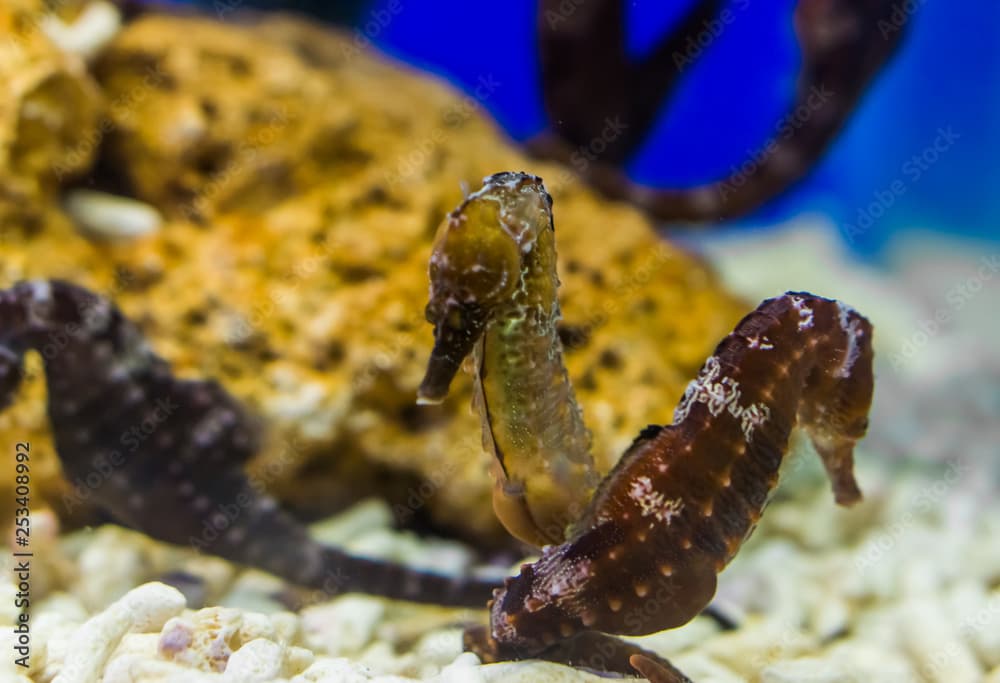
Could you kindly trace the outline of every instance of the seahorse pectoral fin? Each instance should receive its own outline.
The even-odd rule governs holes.
[[[435,325],[434,333],[435,341],[424,376],[417,393],[417,403],[422,404],[431,404],[440,403],[447,394],[452,380],[461,367],[462,363],[484,331],[488,315],[479,306],[448,301],[443,303],[433,302],[427,306],[427,320]]]
[[[837,344],[833,354],[831,366],[823,371],[814,371],[808,378],[800,415],[802,423],[823,463],[832,484],[836,502],[841,505],[850,505],[859,501],[862,495],[853,473],[855,443],[865,435],[869,423],[868,416],[874,393],[873,354],[873,331],[871,323],[851,308],[839,302],[831,302],[836,315],[828,314]]]

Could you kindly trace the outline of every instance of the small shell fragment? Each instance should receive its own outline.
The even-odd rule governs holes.
[[[82,189],[69,191],[65,198],[65,209],[79,226],[90,235],[109,240],[127,240],[149,235],[160,228],[164,219],[156,208],[138,200],[97,191]]]
[[[122,22],[121,13],[113,3],[102,0],[98,0],[87,5],[74,21],[67,23],[53,13],[47,14],[41,19],[40,27],[49,39],[65,52],[89,59],[95,55],[120,31]]]

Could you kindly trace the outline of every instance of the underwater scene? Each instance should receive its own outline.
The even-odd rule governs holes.
[[[1000,130],[1000,50],[987,27],[1000,26],[1000,6],[990,0],[720,0],[300,1],[232,0],[5,0],[0,6],[0,325],[0,683],[585,683],[621,679],[668,683],[1000,683]]]

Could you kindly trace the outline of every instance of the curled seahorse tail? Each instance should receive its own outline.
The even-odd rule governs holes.
[[[811,306],[817,324],[826,332],[822,339],[823,348],[817,347],[818,361],[806,380],[798,413],[799,425],[808,434],[822,461],[831,481],[836,503],[849,506],[861,499],[861,492],[853,473],[854,445],[866,432],[874,385],[873,369],[872,327],[869,321],[842,302],[820,298],[806,293],[789,292],[785,295],[804,302],[803,306]]]
[[[853,474],[853,447],[866,431],[874,383],[872,365],[872,327],[869,321],[845,304],[805,292],[789,292],[761,303],[757,310],[746,316],[719,346],[712,360],[721,370],[714,376],[701,380],[691,398],[738,417],[746,435],[747,451],[760,471],[769,473],[750,482],[754,494],[746,497],[755,509],[777,482],[776,472],[784,453],[791,428],[799,427],[809,436],[828,473],[837,503],[848,505],[860,500],[862,494]]]
[[[234,519],[231,526],[199,549],[239,563],[255,566],[298,585],[320,591],[329,597],[350,592],[363,592],[393,599],[460,607],[482,607],[500,583],[477,579],[462,575],[450,576],[417,570],[392,561],[354,556],[339,548],[322,544],[311,537],[304,526],[268,496],[251,494],[249,488],[243,488],[245,507],[241,515]]]

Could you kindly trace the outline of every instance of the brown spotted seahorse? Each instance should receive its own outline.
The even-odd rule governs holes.
[[[558,314],[551,201],[538,177],[508,172],[487,178],[482,189],[466,199],[442,224],[431,260],[431,300],[426,313],[435,326],[435,343],[420,397],[440,401],[465,355],[472,352],[486,441],[497,457],[500,489],[518,512],[500,517],[521,538],[557,539],[493,595],[490,627],[467,630],[466,646],[488,661],[537,657],[622,673],[635,669],[659,682],[688,680],[663,659],[604,634],[640,635],[684,625],[706,607],[715,593],[717,577],[755,527],[775,486],[792,429],[799,426],[809,435],[830,476],[837,503],[850,505],[861,497],[853,475],[853,446],[865,433],[873,388],[871,327],[866,319],[842,303],[805,293],[790,293],[763,302],[718,345],[675,409],[673,424],[645,428],[601,484],[574,523],[555,533],[549,523],[560,518],[560,510],[532,496],[533,491],[561,491],[560,504],[577,505],[590,479],[586,433],[562,362],[555,325]],[[563,434],[570,436],[571,449],[559,441]]]
[[[119,522],[169,543],[188,545],[235,562],[258,567],[303,586],[334,593],[362,591],[405,600],[465,606],[483,606],[496,584],[488,581],[426,573],[384,561],[354,557],[311,540],[305,528],[250,482],[242,468],[257,448],[257,433],[241,406],[214,381],[182,381],[173,376],[167,363],[152,352],[137,327],[106,299],[63,281],[23,281],[0,293],[0,411],[12,401],[24,374],[23,354],[32,348],[42,354],[48,390],[48,411],[57,450],[67,477],[93,487],[93,498]],[[127,436],[146,424],[155,426],[141,443]]]

